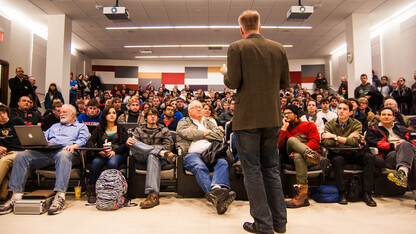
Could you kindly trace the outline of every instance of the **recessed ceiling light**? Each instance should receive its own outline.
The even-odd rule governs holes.
[[[129,26],[127,27],[106,27],[106,29],[111,30],[131,30],[136,29],[136,30],[157,29],[238,29],[241,27],[239,26]],[[261,26],[262,29],[312,29],[312,27],[310,26]]]
[[[190,48],[207,47],[229,47],[229,45],[228,44],[216,45],[206,45],[200,44],[202,45],[126,45],[123,47],[128,48]],[[282,45],[285,47],[293,47],[293,45]]]
[[[212,56],[202,55],[200,56],[135,56],[135,58],[145,58],[149,59],[162,58],[227,58],[227,56]]]

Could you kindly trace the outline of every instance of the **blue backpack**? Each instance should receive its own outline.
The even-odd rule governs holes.
[[[316,188],[312,189],[311,194],[311,198],[317,202],[320,203],[335,203],[339,201],[339,193],[337,188],[336,185],[321,185]]]

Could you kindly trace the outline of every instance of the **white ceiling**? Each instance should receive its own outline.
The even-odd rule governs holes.
[[[80,38],[78,48],[94,59],[134,59],[134,56],[140,56],[139,48],[123,48],[124,45],[198,44],[228,44],[241,38],[238,29],[170,29],[148,30],[107,30],[106,27],[115,26],[167,26],[190,25],[238,25],[237,19],[241,12],[247,9],[257,10],[261,16],[261,25],[266,26],[273,25],[296,26],[310,26],[314,27],[308,30],[302,29],[293,30],[271,29],[263,29],[262,34],[266,37],[284,44],[292,44],[294,48],[286,48],[290,59],[321,58],[327,56],[330,52],[344,43],[345,39],[345,25],[344,20],[352,13],[369,13],[372,26],[415,0],[303,0],[302,5],[311,5],[315,7],[315,12],[305,21],[290,21],[286,20],[286,14],[291,5],[297,5],[298,0],[119,0],[119,6],[125,6],[130,12],[130,21],[118,22],[112,21],[106,18],[98,6],[115,6],[115,0],[27,0],[47,14],[65,14],[73,20],[73,33]],[[210,51],[206,48],[152,48],[155,56],[190,55],[226,55],[227,48],[217,51]]]

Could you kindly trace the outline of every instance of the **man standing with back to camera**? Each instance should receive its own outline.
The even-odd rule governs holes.
[[[279,91],[288,87],[289,83],[289,70],[286,52],[281,44],[267,39],[260,35],[260,14],[256,11],[246,10],[239,17],[240,32],[244,39],[234,42],[229,46],[227,59],[228,69],[224,64],[220,71],[224,76],[224,84],[231,89],[237,89],[237,95],[235,99],[235,112],[233,118],[233,131],[235,135],[237,147],[244,173],[244,183],[248,194],[250,206],[250,213],[254,219],[253,223],[245,222],[243,227],[246,231],[254,233],[284,233],[286,229],[287,217],[283,191],[278,169],[278,157],[277,144],[280,127],[282,123],[280,104]]]

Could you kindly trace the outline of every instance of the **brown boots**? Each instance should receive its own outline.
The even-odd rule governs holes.
[[[96,203],[96,199],[95,184],[90,185],[90,183],[87,187],[87,193],[88,203]]]
[[[308,189],[308,185],[306,184],[295,184],[294,187],[295,191],[295,195],[294,198],[288,201],[286,201],[286,207],[289,208],[297,208],[305,206],[309,206],[310,204],[308,200],[308,194],[307,196]]]
[[[153,193],[149,193],[147,197],[144,201],[140,202],[140,206],[142,209],[146,209],[155,207],[155,206],[159,205],[159,196]]]

